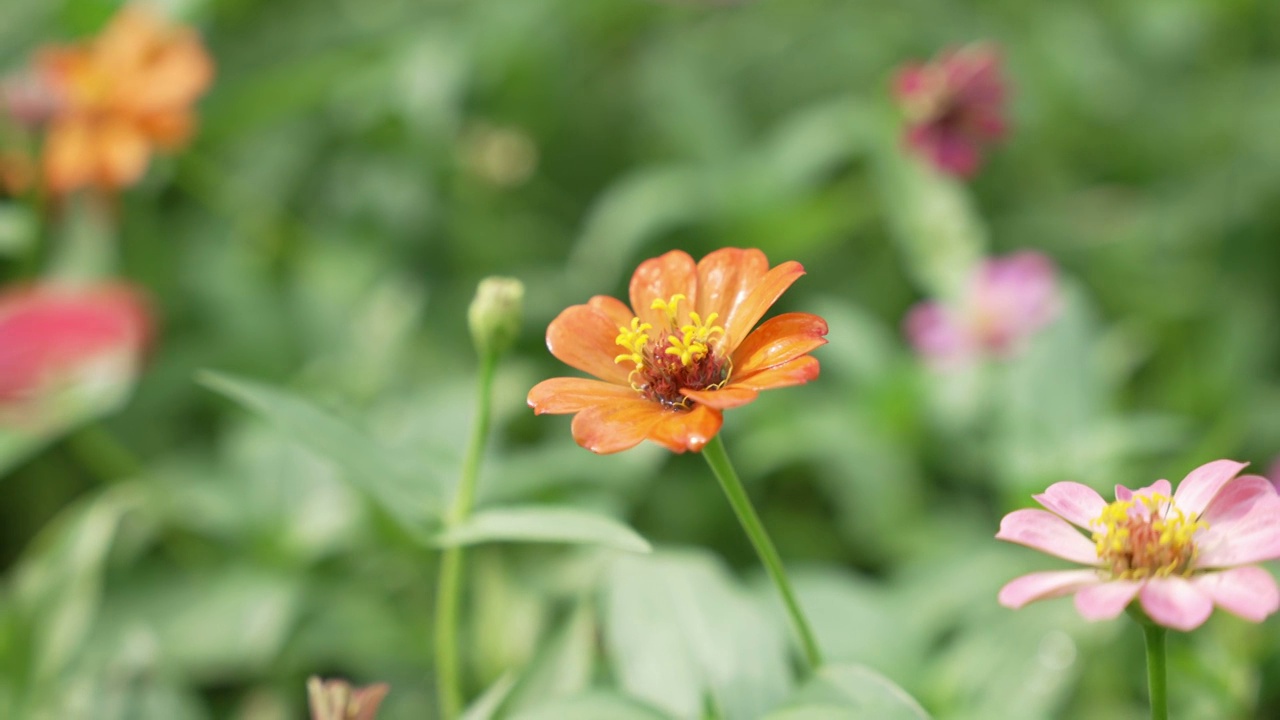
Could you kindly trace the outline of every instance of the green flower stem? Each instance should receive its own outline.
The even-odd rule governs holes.
[[[444,550],[441,558],[437,591],[435,634],[435,652],[440,714],[441,720],[453,720],[460,715],[463,705],[458,644],[458,620],[462,581],[463,555],[461,547],[449,547]],[[491,422],[491,395],[498,354],[494,352],[487,352],[482,356],[478,380],[477,407],[468,447],[456,493],[445,520],[446,529],[455,527],[467,519],[473,507],[479,470]]]
[[[716,435],[704,447],[702,453],[718,480],[728,500],[782,598],[794,630],[799,637],[807,661],[811,669],[815,670],[822,666],[823,662],[819,648],[809,623],[802,612],[779,555],[767,533],[731,463],[720,437]]]
[[[1166,629],[1148,620],[1139,622],[1144,632],[1147,657],[1149,694],[1152,720],[1167,720],[1168,716],[1166,657]]]

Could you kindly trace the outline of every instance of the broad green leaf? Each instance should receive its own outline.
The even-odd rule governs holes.
[[[201,383],[254,411],[277,425],[287,435],[314,453],[333,462],[353,485],[366,494],[401,524],[404,529],[419,539],[426,539],[425,528],[436,520],[442,504],[438,483],[424,463],[414,468],[355,429],[290,392],[264,384],[213,372],[204,372],[199,379]]]
[[[483,510],[476,513],[463,523],[437,536],[434,543],[443,546],[462,546],[493,542],[519,542],[596,544],[636,553],[651,552],[651,545],[632,529],[612,518],[576,508],[548,506],[520,506]]]
[[[31,629],[34,641],[36,678],[52,678],[79,656],[99,612],[106,561],[124,516],[141,506],[142,498],[137,485],[119,485],[73,506],[47,527],[34,552],[27,556],[17,568],[14,579],[15,608]]]
[[[787,708],[769,715],[766,720],[929,720],[929,715],[912,697],[886,677],[864,666],[858,665],[829,665],[820,669],[814,678],[799,690]]]
[[[536,656],[524,670],[505,706],[506,712],[513,713],[539,703],[576,695],[589,687],[596,662],[598,639],[597,615],[591,602],[580,602],[562,622],[556,632],[544,640]]]
[[[205,570],[198,573],[137,575],[125,589],[108,595],[94,639],[96,645],[111,649],[128,643],[129,638],[143,631],[153,640],[168,669],[204,678],[231,672],[264,671],[276,660],[294,628],[304,598],[303,587],[292,576],[236,564],[225,569]]]
[[[595,204],[575,245],[566,277],[612,278],[621,276],[633,253],[647,241],[674,228],[699,221],[707,216],[714,204],[711,190],[703,172],[691,167],[671,166],[636,171],[606,191]]]
[[[645,556],[620,555],[611,566],[605,587],[605,642],[622,690],[680,718],[700,717],[708,698],[720,717],[730,720],[756,720],[778,705],[790,688],[788,649],[780,609],[769,613],[733,580],[717,559],[701,551],[667,551]]]
[[[498,678],[488,689],[468,707],[462,716],[461,720],[492,720],[510,693],[516,682],[515,674],[507,673]]]
[[[665,714],[636,700],[605,690],[595,690],[575,697],[562,699],[541,705],[532,709],[510,715],[510,720],[671,720],[671,716]]]
[[[27,251],[36,238],[38,230],[38,221],[34,212],[26,206],[15,202],[0,202],[0,256],[16,256]]]
[[[943,175],[913,156],[902,152],[899,143],[891,134],[896,132],[896,126],[885,118],[881,126],[883,136],[877,146],[875,179],[881,189],[880,196],[887,211],[891,229],[911,275],[928,294],[943,298],[955,297],[962,289],[970,270],[987,251],[988,242],[985,224],[974,207],[966,187],[960,181]]]

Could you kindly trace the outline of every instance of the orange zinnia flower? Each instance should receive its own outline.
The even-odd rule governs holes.
[[[584,448],[602,454],[630,449],[646,438],[675,452],[698,451],[720,430],[723,410],[753,402],[760,390],[802,384],[819,376],[819,362],[807,353],[826,343],[827,322],[812,314],[790,313],[777,316],[751,330],[780,295],[805,272],[799,262],[789,261],[771,269],[762,251],[727,248],[711,253],[696,264],[686,252],[674,251],[640,264],[630,282],[631,307],[606,295],[566,309],[548,326],[547,345],[554,357],[599,379],[555,378],[538,383],[528,394],[528,404],[538,413],[576,413],[572,425],[573,438]]]
[[[55,95],[43,155],[43,176],[50,191],[61,194],[87,185],[114,190],[137,182],[145,171],[153,148],[174,149],[186,141],[196,124],[190,105],[210,86],[214,66],[194,29],[169,25],[141,7],[127,6],[118,13],[98,37],[78,45],[45,49],[37,58],[39,73]]]

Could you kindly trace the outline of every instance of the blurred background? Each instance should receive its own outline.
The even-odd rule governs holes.
[[[782,613],[752,551],[701,458],[645,447],[600,458],[574,445],[567,417],[533,417],[524,396],[535,382],[569,372],[545,351],[545,326],[562,309],[596,294],[621,296],[637,263],[676,247],[699,257],[721,246],[761,247],[774,264],[794,258],[809,270],[774,310],[817,312],[831,324],[818,382],[770,394],[726,416],[724,439],[788,565],[829,659],[865,663],[900,684],[937,718],[1145,718],[1141,633],[1128,621],[1086,624],[1065,599],[1010,612],[994,600],[1004,581],[1055,562],[993,539],[1001,517],[1056,480],[1137,487],[1225,456],[1264,474],[1280,448],[1280,5],[1259,0],[1083,0],[1043,4],[1004,1],[691,0],[175,0],[156,7],[198,28],[217,68],[191,144],[152,162],[144,181],[117,198],[113,272],[148,291],[159,325],[133,396],[111,412],[92,412],[57,432],[0,442],[0,718],[270,719],[305,716],[304,678],[314,673],[392,684],[380,718],[433,718],[432,611],[438,552],[419,540],[452,490],[475,405],[475,362],[465,310],[482,276],[511,275],[526,283],[524,330],[496,378],[495,427],[482,473],[480,506],[552,502],[616,516],[656,547],[648,556],[590,545],[489,543],[468,552],[462,652],[469,698],[505,681],[504,717],[624,717],[577,702],[629,703],[638,718],[763,718],[801,683]],[[978,257],[1037,249],[1059,266],[1062,312],[1018,353],[943,371],[921,362],[902,333],[903,315]],[[906,152],[891,83],[897,67],[976,40],[998,47],[1008,85],[1008,132],[968,183],[937,174]],[[1213,719],[1280,717],[1280,622],[1252,625],[1220,613],[1198,632],[1170,638],[1174,716]],[[386,451],[368,478],[368,458],[333,458],[311,437],[213,392],[207,369],[287,389]],[[0,8],[0,70],[18,71],[39,46],[95,34],[118,8],[105,0],[7,0]],[[0,205],[0,279],[14,284],[37,273],[59,211],[13,198]]]

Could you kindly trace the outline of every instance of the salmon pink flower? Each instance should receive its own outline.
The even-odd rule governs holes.
[[[1017,351],[1024,339],[1050,322],[1058,313],[1060,302],[1056,269],[1050,259],[1038,252],[1022,251],[1004,257],[985,260],[971,276],[958,302],[953,307],[931,301],[918,304],[909,313],[905,322],[906,334],[917,351],[933,364],[944,365],[965,360],[984,353],[1003,358]]]
[[[1280,558],[1280,497],[1268,479],[1255,475],[1237,476],[1246,464],[1220,459],[1191,471],[1172,494],[1170,482],[1163,479],[1136,491],[1117,485],[1115,502],[1107,503],[1096,491],[1080,483],[1058,482],[1034,498],[1046,509],[1020,509],[1004,517],[997,537],[1084,565],[1088,569],[1039,572],[1019,577],[1000,589],[999,603],[1016,609],[1036,600],[1074,594],[1076,607],[1087,620],[1110,619],[1120,614],[1135,598],[1153,623],[1186,632],[1204,624],[1215,606],[1257,623],[1280,608],[1280,592],[1271,573],[1253,563]]]
[[[36,69],[54,100],[43,112],[48,116],[43,156],[44,181],[52,192],[61,193],[90,186],[111,190],[135,184],[144,173],[154,148],[173,149],[186,142],[196,124],[191,105],[210,86],[214,66],[195,31],[185,26],[171,26],[140,6],[127,6],[120,10],[98,37],[77,45],[47,48],[37,56]],[[28,90],[29,97],[42,97]]]
[[[46,411],[56,416],[57,409],[46,407],[63,389],[110,390],[129,385],[137,374],[151,330],[150,314],[141,294],[128,285],[110,284],[83,287],[48,284],[10,289],[0,293],[0,425],[41,425]]]
[[[646,438],[675,452],[698,451],[720,430],[723,410],[751,403],[762,390],[806,383],[819,375],[819,363],[809,353],[826,342],[827,323],[821,318],[807,313],[784,313],[751,330],[786,289],[805,272],[794,260],[771,268],[762,251],[727,248],[713,252],[696,264],[688,254],[677,250],[641,263],[630,280],[630,306],[609,296],[594,296],[587,304],[568,307],[548,326],[547,347],[561,361],[596,378],[554,378],[537,384],[527,398],[535,413],[576,413],[572,425],[573,438],[583,447],[599,454],[627,450]]]
[[[999,56],[992,46],[980,44],[944,52],[932,62],[908,64],[898,72],[894,85],[895,95],[907,119],[905,141],[910,148],[923,156],[942,172],[965,177],[971,176],[980,167],[982,146],[1003,137],[1006,129],[1004,117],[1005,82],[1001,74]]]
[[[307,688],[312,720],[374,720],[381,704],[390,688],[385,682],[357,688],[346,681],[339,679],[322,680],[318,677],[313,676],[308,679]]]

